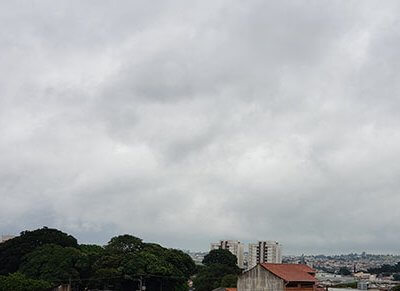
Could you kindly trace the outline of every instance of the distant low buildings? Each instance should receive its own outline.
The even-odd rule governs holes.
[[[357,282],[357,289],[360,290],[368,290],[369,284],[369,283],[364,281],[361,281]]]
[[[202,264],[202,262],[204,258],[208,253],[209,252],[198,252],[186,250],[185,253],[187,253],[192,259],[195,263],[196,264]]]
[[[396,255],[387,255],[367,254],[363,254],[353,254],[331,255],[317,255],[287,256],[283,256],[283,262],[288,263],[292,263],[296,264],[302,261],[304,261],[315,269],[331,273],[339,273],[341,268],[346,268],[353,271],[355,273],[363,271],[365,274],[368,269],[381,267],[383,265],[393,265],[397,264],[400,260],[400,256]]]
[[[262,263],[239,275],[237,286],[237,291],[313,291],[317,290],[315,274],[315,270],[305,265],[297,264],[280,264]]]
[[[361,272],[357,272],[359,273],[355,273],[354,272],[353,277],[359,280],[368,280],[372,281],[376,280],[376,275],[374,274],[367,273]]]

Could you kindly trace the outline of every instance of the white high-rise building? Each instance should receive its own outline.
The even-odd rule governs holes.
[[[210,248],[210,250],[220,249],[224,249],[228,250],[234,255],[237,257],[237,264],[239,268],[243,268],[245,266],[243,265],[244,259],[244,245],[238,241],[236,240],[220,240],[219,243],[211,243]]]
[[[276,241],[258,241],[258,243],[249,243],[248,266],[249,269],[255,266],[259,263],[282,263],[282,257],[281,252],[282,246]]]

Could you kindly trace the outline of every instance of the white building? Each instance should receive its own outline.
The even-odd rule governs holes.
[[[244,245],[238,241],[236,240],[221,240],[217,243],[211,243],[210,248],[210,250],[220,249],[224,249],[228,250],[234,255],[237,257],[237,264],[239,268],[243,268],[244,266]]]
[[[276,241],[258,241],[258,243],[249,243],[248,265],[248,269],[249,269],[255,266],[259,263],[282,263],[282,257],[281,252],[282,246]]]

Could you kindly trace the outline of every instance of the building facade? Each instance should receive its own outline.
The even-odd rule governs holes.
[[[259,241],[256,243],[249,243],[248,262],[248,270],[260,263],[282,263],[282,246],[276,241]]]
[[[237,286],[237,291],[314,291],[318,290],[316,284],[317,280],[315,278],[315,270],[305,265],[297,264],[278,264],[262,263],[264,264],[259,264],[251,269],[239,275]]]
[[[211,243],[210,248],[210,250],[221,249],[225,249],[230,251],[231,253],[237,257],[237,264],[239,268],[243,268],[244,266],[244,245],[240,242],[236,240],[221,240],[217,243]]]

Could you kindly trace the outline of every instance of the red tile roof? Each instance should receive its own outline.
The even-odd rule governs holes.
[[[237,291],[237,288],[227,288],[224,290],[229,291]]]
[[[316,271],[306,265],[300,264],[280,264],[264,263],[261,264],[264,268],[272,273],[278,277],[288,282],[316,282],[317,280],[314,276]]]

